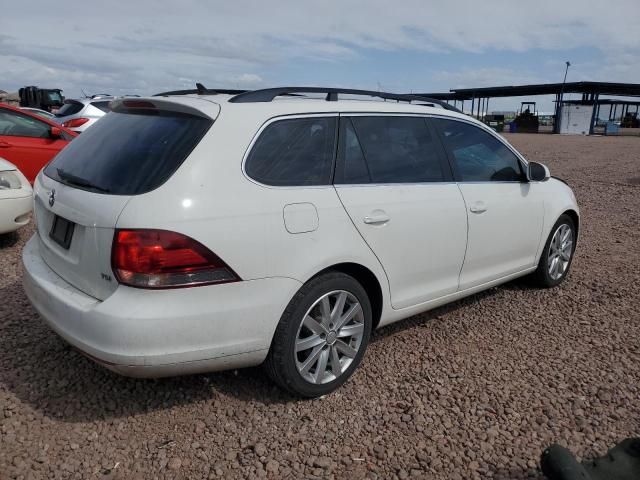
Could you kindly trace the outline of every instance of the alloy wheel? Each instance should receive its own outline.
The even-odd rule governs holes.
[[[302,320],[296,336],[294,352],[296,367],[301,376],[307,381],[314,384],[323,384],[333,381],[342,375],[353,361],[361,347],[365,329],[365,319],[362,307],[355,296],[346,290],[337,290],[325,294],[313,303]]]
[[[564,275],[568,268],[573,251],[573,230],[568,224],[561,224],[556,230],[552,238],[549,248],[547,267],[549,275],[554,281],[559,279]]]

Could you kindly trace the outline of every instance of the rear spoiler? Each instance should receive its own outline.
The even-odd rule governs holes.
[[[121,98],[112,101],[110,104],[112,111],[119,113],[147,114],[151,115],[163,113],[171,113],[181,115],[186,115],[195,116],[208,119],[212,121],[215,120],[200,110],[185,104],[173,102],[161,99],[153,98]]]

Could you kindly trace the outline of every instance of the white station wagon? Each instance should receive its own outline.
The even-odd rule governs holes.
[[[413,96],[364,91],[314,88],[280,88],[234,93],[200,89],[113,102],[113,111],[67,146],[38,176],[34,186],[34,208],[38,231],[23,249],[24,283],[29,300],[54,331],[90,358],[123,375],[152,377],[263,365],[271,378],[289,392],[309,398],[329,393],[346,381],[361,362],[372,330],[530,273],[540,286],[555,287],[567,276],[575,249],[579,224],[578,208],[572,190],[540,164],[527,161],[499,135],[481,123],[442,102]]]

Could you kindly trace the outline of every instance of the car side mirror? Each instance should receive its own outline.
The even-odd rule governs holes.
[[[52,126],[50,130],[50,138],[54,139],[58,139],[62,137],[62,132],[60,128],[58,127]]]
[[[550,173],[548,168],[544,165],[540,163],[534,162],[529,162],[527,176],[529,181],[533,181],[540,182],[548,180],[550,177]]]

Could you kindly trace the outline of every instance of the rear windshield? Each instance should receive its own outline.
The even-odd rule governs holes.
[[[175,172],[213,123],[210,119],[173,112],[161,112],[153,114],[123,113],[110,112],[94,125],[72,141],[45,168],[44,173],[53,179],[81,189],[103,193],[123,195],[133,195],[145,193],[159,187]]]
[[[65,101],[61,108],[55,113],[56,117],[60,117],[67,116],[75,114],[79,112],[83,109],[84,105],[82,103],[74,101]]]
[[[101,101],[99,102],[91,102],[91,105],[97,108],[106,113],[110,112],[111,110],[110,105],[111,101]]]

